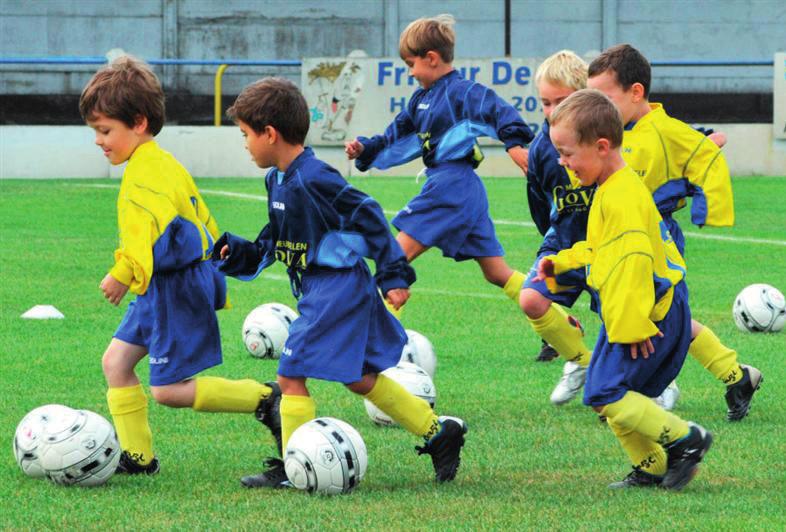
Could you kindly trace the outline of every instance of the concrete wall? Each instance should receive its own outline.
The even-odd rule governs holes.
[[[83,126],[0,126],[0,178],[95,178],[120,177],[123,168],[110,166],[100,149],[93,144],[94,136],[92,130]],[[241,135],[237,127],[187,126],[166,126],[157,137],[159,144],[177,157],[195,177],[253,177],[263,175],[263,171],[256,167],[245,150]],[[772,125],[764,124],[727,124],[717,127],[728,134],[729,142],[724,150],[733,175],[738,176],[756,175],[786,176],[786,141],[774,141]],[[347,159],[341,147],[317,147],[317,155],[348,177],[355,175],[376,175],[415,176],[422,168],[422,163],[418,160],[389,171],[358,172]],[[521,176],[521,172],[514,166],[501,147],[485,147],[486,158],[478,170],[481,176]]]
[[[419,0],[221,0],[77,0],[0,0],[0,56],[28,56],[101,55],[117,47],[144,58],[225,59],[298,59],[309,56],[342,56],[354,49],[363,49],[371,56],[397,55],[398,35],[408,22],[418,17],[450,11],[457,19],[457,56],[486,57],[504,55],[504,0],[445,0],[430,3]],[[779,0],[551,0],[512,0],[512,56],[544,57],[563,47],[585,54],[619,42],[631,42],[652,60],[698,59],[709,60],[769,59],[786,44],[786,2]],[[684,68],[658,68],[655,89],[662,92],[771,92],[771,68]],[[96,67],[90,66],[0,66],[0,94],[49,94],[78,93]],[[167,90],[212,95],[214,67],[179,66],[158,69]],[[225,73],[225,94],[235,94],[248,82],[269,74],[286,75],[299,82],[297,68],[235,67]]]

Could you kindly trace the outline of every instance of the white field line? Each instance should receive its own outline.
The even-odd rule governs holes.
[[[740,237],[719,235],[686,231],[685,236],[697,239],[713,240],[722,242],[741,243],[782,246],[786,247],[786,241],[778,240],[763,239],[751,237]],[[204,195],[208,195],[230,197],[266,202],[268,197],[261,195],[256,195],[209,189],[201,189],[200,192]],[[501,220],[494,220],[495,225],[505,225],[521,227],[535,227],[534,223],[523,221]],[[118,189],[120,185],[104,184],[67,184],[70,186]],[[383,210],[386,215],[395,215],[399,211]]]

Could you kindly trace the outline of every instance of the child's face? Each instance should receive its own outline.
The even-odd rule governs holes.
[[[415,78],[424,89],[428,89],[436,81],[435,76],[435,60],[433,55],[439,55],[434,52],[428,52],[425,57],[412,56],[408,56],[403,59],[409,68],[409,75]]]
[[[600,156],[598,142],[590,144],[579,144],[574,130],[569,122],[561,121],[549,131],[552,142],[560,155],[559,164],[571,170],[580,181],[582,186],[588,186],[597,182],[603,170],[603,160]]]
[[[263,168],[274,166],[273,154],[274,152],[274,146],[271,142],[270,136],[267,129],[258,134],[251,126],[241,120],[236,121],[241,130],[245,140],[245,145],[247,150],[258,167]]]
[[[95,144],[102,148],[104,154],[112,165],[118,165],[128,160],[138,146],[147,141],[151,137],[147,133],[147,120],[141,117],[133,128],[129,128],[124,122],[111,118],[100,112],[95,112],[86,122],[95,132]]]
[[[632,120],[636,113],[637,104],[641,103],[641,98],[634,89],[637,84],[632,85],[626,92],[618,81],[616,73],[610,70],[608,70],[600,74],[589,78],[587,84],[589,88],[598,90],[606,95],[615,105],[621,113],[623,120],[623,124],[627,124]]]
[[[576,90],[560,85],[556,85],[542,79],[537,85],[537,87],[546,120],[550,118],[551,114],[555,107]]]

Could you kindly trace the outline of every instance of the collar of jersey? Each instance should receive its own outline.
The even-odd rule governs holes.
[[[655,119],[658,114],[665,113],[662,104],[658,103],[649,103],[650,111],[637,121],[632,121],[625,125],[624,130],[628,131],[633,129],[637,124],[643,123],[647,123]]]
[[[461,78],[461,75],[459,71],[454,69],[441,77],[434,82],[429,89],[430,90],[437,88],[440,84],[446,83],[450,80],[454,78]]]
[[[309,159],[314,157],[313,150],[309,147],[304,147],[304,151],[295,158],[284,173],[276,168],[277,183],[281,184],[287,177],[291,175]]]
[[[129,159],[129,161],[137,156],[149,151],[156,150],[159,148],[155,140],[151,140],[139,145],[134,151]]]

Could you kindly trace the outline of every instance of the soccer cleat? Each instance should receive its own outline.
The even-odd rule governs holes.
[[[554,348],[550,345],[544,340],[542,340],[542,347],[539,353],[536,358],[536,361],[541,362],[548,362],[558,357],[559,355]]]
[[[267,469],[261,473],[254,475],[245,476],[241,478],[241,484],[248,488],[268,488],[277,489],[291,487],[291,483],[288,480],[283,460],[276,458],[269,458],[264,461],[264,464]]]
[[[265,384],[271,387],[272,391],[267,398],[260,400],[259,404],[255,412],[255,418],[269,428],[275,440],[279,456],[283,456],[282,451],[282,434],[280,413],[281,391],[279,385],[275,382],[269,382]]]
[[[425,443],[422,447],[416,446],[419,455],[427,454],[431,456],[437,482],[451,481],[455,478],[460,462],[460,453],[465,441],[464,436],[468,430],[466,423],[459,418],[447,416],[440,416],[438,420],[441,426],[440,431]]]
[[[676,404],[680,396],[680,392],[675,379],[668,386],[658,397],[654,398],[655,403],[665,410],[672,411]]]
[[[661,484],[663,488],[679,491],[694,477],[698,470],[698,466],[711,446],[713,441],[712,434],[699,425],[690,422],[688,435],[670,444],[665,447],[668,457],[668,465],[666,474],[663,479]]]
[[[579,392],[585,383],[587,368],[570,361],[565,363],[563,370],[563,375],[551,394],[550,399],[553,404],[559,406],[571,401]]]
[[[136,474],[154,475],[160,472],[160,464],[158,459],[154,457],[150,463],[146,465],[139,464],[128,451],[123,451],[120,457],[115,473],[119,474],[138,475]]]
[[[746,365],[741,365],[743,376],[737,383],[727,386],[727,390],[725,395],[725,399],[728,407],[727,416],[727,421],[738,421],[743,419],[748,413],[750,409],[750,403],[754,394],[759,388],[763,380],[763,376],[757,368]]]
[[[657,487],[661,485],[663,480],[663,476],[654,475],[644,471],[638,466],[634,466],[633,469],[623,480],[609,484],[608,488],[615,489],[619,489],[639,487]]]

